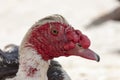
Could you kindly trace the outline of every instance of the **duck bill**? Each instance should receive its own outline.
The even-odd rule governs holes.
[[[90,60],[94,60],[98,62],[100,61],[100,59],[99,55],[98,55],[93,51],[89,49],[85,49],[81,47],[78,45],[76,45],[76,47],[68,51],[67,52],[68,56],[69,55],[81,56],[82,57]]]

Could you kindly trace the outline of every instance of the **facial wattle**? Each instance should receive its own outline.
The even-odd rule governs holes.
[[[84,48],[88,48],[90,45],[90,41],[88,37],[80,32],[79,30],[74,30],[74,28],[70,27],[71,28],[67,29],[66,34],[67,40],[68,38],[68,42],[67,45],[66,43],[64,47],[66,51],[67,50],[74,48],[76,44],[80,44],[78,45]]]
[[[64,25],[65,24],[57,23],[46,23],[46,24],[39,26],[39,25],[32,29],[34,30],[31,32],[31,36],[28,40],[28,41],[31,45],[29,46],[33,48],[39,53],[37,54],[41,54],[42,58],[45,60],[53,59],[54,57],[65,56],[69,56],[69,54],[66,54],[66,51],[68,51],[76,47],[76,44],[78,44],[82,46],[84,48],[88,48],[90,45],[90,40],[78,30],[75,30],[73,27]],[[55,35],[51,30],[54,30],[58,32],[56,33],[55,31]]]
[[[79,42],[82,47],[86,49],[87,48],[90,46],[90,41],[88,37],[84,35],[81,35]]]
[[[27,42],[31,45],[27,45],[27,47],[31,47],[37,51],[39,55],[40,54],[44,60],[54,59],[52,58],[57,57],[58,57],[63,55],[64,53],[62,52],[63,50],[64,41],[65,43],[66,39],[65,40],[63,33],[64,35],[64,28],[66,28],[66,26],[60,23],[56,23],[58,22],[54,23],[46,23],[46,24],[39,26],[41,25],[38,25],[32,29],[32,32],[30,33],[30,37]],[[60,34],[55,34],[51,31],[54,30],[62,31],[58,33]]]

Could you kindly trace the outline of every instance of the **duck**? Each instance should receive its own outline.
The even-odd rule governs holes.
[[[55,15],[52,15],[45,17],[34,24],[28,31],[24,37],[19,47],[18,54],[19,52],[19,63],[18,70],[15,77],[4,79],[7,80],[50,80],[48,77],[48,70],[50,67],[51,61],[55,58],[57,58],[63,56],[65,57],[74,56],[82,57],[87,59],[92,60],[99,62],[100,60],[100,59],[99,55],[94,52],[93,50],[89,49],[91,43],[88,37],[79,30],[75,29],[66,21],[64,17],[58,14],[53,14]],[[67,76],[62,76],[64,77],[60,79],[62,80],[69,80],[71,79]]]

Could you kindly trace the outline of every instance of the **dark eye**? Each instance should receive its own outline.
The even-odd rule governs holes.
[[[58,30],[54,29],[51,31],[53,35],[57,35],[58,34]]]

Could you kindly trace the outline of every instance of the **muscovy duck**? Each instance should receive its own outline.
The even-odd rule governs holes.
[[[64,56],[68,57],[69,56],[79,56],[92,60],[99,61],[100,59],[100,57],[94,52],[90,49],[89,50],[90,42],[90,41],[86,35],[82,34],[82,32],[78,30],[76,30],[70,25],[67,22],[61,15],[51,15],[40,20],[33,25],[29,30],[25,36],[20,46],[19,51],[19,68],[17,73],[15,77],[10,79],[10,78],[5,80],[48,80],[47,73],[50,63],[51,60],[56,57]],[[63,80],[70,80],[66,77],[65,76]]]

